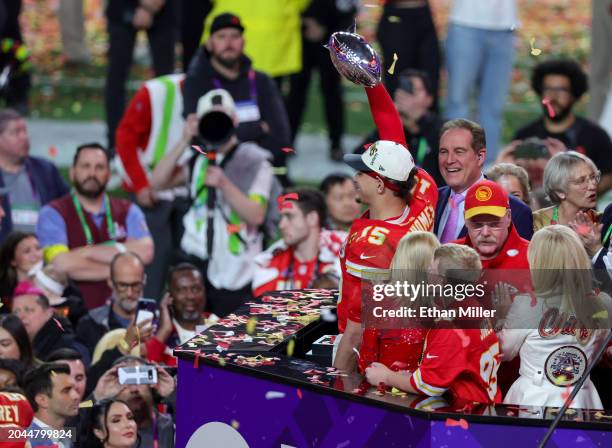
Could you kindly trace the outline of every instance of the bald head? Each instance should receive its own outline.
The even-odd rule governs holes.
[[[131,273],[141,273],[141,277],[143,277],[145,268],[141,258],[134,252],[117,253],[113,258],[110,265],[110,269],[111,281],[115,281],[117,275],[127,270]]]

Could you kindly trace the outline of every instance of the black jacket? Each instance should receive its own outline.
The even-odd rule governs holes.
[[[75,335],[72,330],[70,322],[64,318],[52,318],[37,332],[32,345],[34,357],[42,361],[46,361],[48,356],[58,349],[63,348],[71,348],[79,352],[83,357],[84,364],[89,366],[90,358],[89,354],[84,345],[78,342]]]
[[[520,236],[527,240],[531,240],[533,233],[533,217],[531,209],[523,202],[510,195],[509,200],[512,222]],[[446,186],[438,189],[439,193],[435,216],[434,232],[437,236],[442,215],[450,197],[451,193],[450,187]],[[457,237],[461,238],[467,235],[467,231],[465,224]]]
[[[111,305],[104,305],[89,311],[88,314],[82,317],[78,324],[76,334],[77,340],[84,345],[92,357],[96,346],[99,341],[108,331],[120,328],[126,328],[116,319],[112,310]]]
[[[238,126],[237,135],[240,141],[253,141],[276,155],[283,154],[281,148],[291,146],[291,139],[289,122],[282,98],[275,82],[262,72],[255,71],[255,81],[257,101],[261,117],[260,121],[242,123]],[[251,84],[249,78],[249,71],[251,67],[251,61],[247,56],[242,56],[240,64],[241,68],[239,78],[235,80],[229,80],[216,72],[210,63],[205,47],[201,46],[193,58],[186,75],[183,95],[184,105],[183,114],[186,118],[188,114],[196,112],[197,104],[200,97],[209,91],[215,89],[215,78],[219,81],[220,87],[229,92],[236,103],[251,100]],[[270,129],[270,133],[264,133],[261,127],[261,121],[266,122]]]

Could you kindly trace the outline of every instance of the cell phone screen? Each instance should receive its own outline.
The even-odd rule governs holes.
[[[159,313],[157,303],[155,300],[142,298],[138,302],[138,308],[137,312],[136,323],[138,324],[148,319],[152,319],[152,324],[154,327],[158,327]]]
[[[120,367],[117,371],[119,384],[126,385],[130,385],[157,384],[158,379],[157,376],[157,371],[154,365],[140,365],[139,366],[127,367]]]

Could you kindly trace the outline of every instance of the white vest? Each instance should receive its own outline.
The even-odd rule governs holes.
[[[181,137],[184,127],[184,120],[182,116],[183,102],[181,83],[185,78],[185,74],[175,74],[155,78],[145,83],[150,99],[152,123],[147,147],[141,155],[141,163],[148,168],[153,168]]]

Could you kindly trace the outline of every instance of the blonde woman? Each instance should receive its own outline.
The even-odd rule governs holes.
[[[591,159],[575,151],[560,152],[549,160],[544,171],[544,190],[554,206],[538,210],[533,213],[534,232],[549,225],[559,224],[571,227],[577,232],[588,254],[592,257],[601,249],[601,229],[599,225],[600,215],[595,209],[597,200],[598,185],[601,178],[601,173]]]
[[[416,370],[422,350],[425,333],[423,329],[415,328],[402,329],[398,328],[388,329],[365,328],[360,349],[359,366],[362,372],[373,362],[379,362],[394,370]],[[418,284],[422,281],[427,281],[427,271],[432,262],[434,252],[440,245],[435,235],[429,232],[416,231],[409,233],[400,240],[391,263],[391,274],[389,282],[394,285],[396,282],[412,284]],[[397,305],[410,306],[419,306],[418,297],[415,301],[403,300]],[[398,327],[403,321],[397,321]]]
[[[567,388],[577,383],[590,363],[595,361],[592,356],[600,347],[609,330],[612,313],[612,299],[604,294],[594,295],[590,259],[575,232],[563,225],[551,225],[535,233],[529,247],[528,254],[534,292],[534,297],[522,295],[516,297],[509,312],[503,329],[499,334],[504,360],[509,360],[520,354],[520,376],[511,387],[503,402],[512,404],[540,406],[562,406],[567,395]],[[602,408],[601,400],[591,380],[587,380],[573,402],[572,407],[598,409]]]

